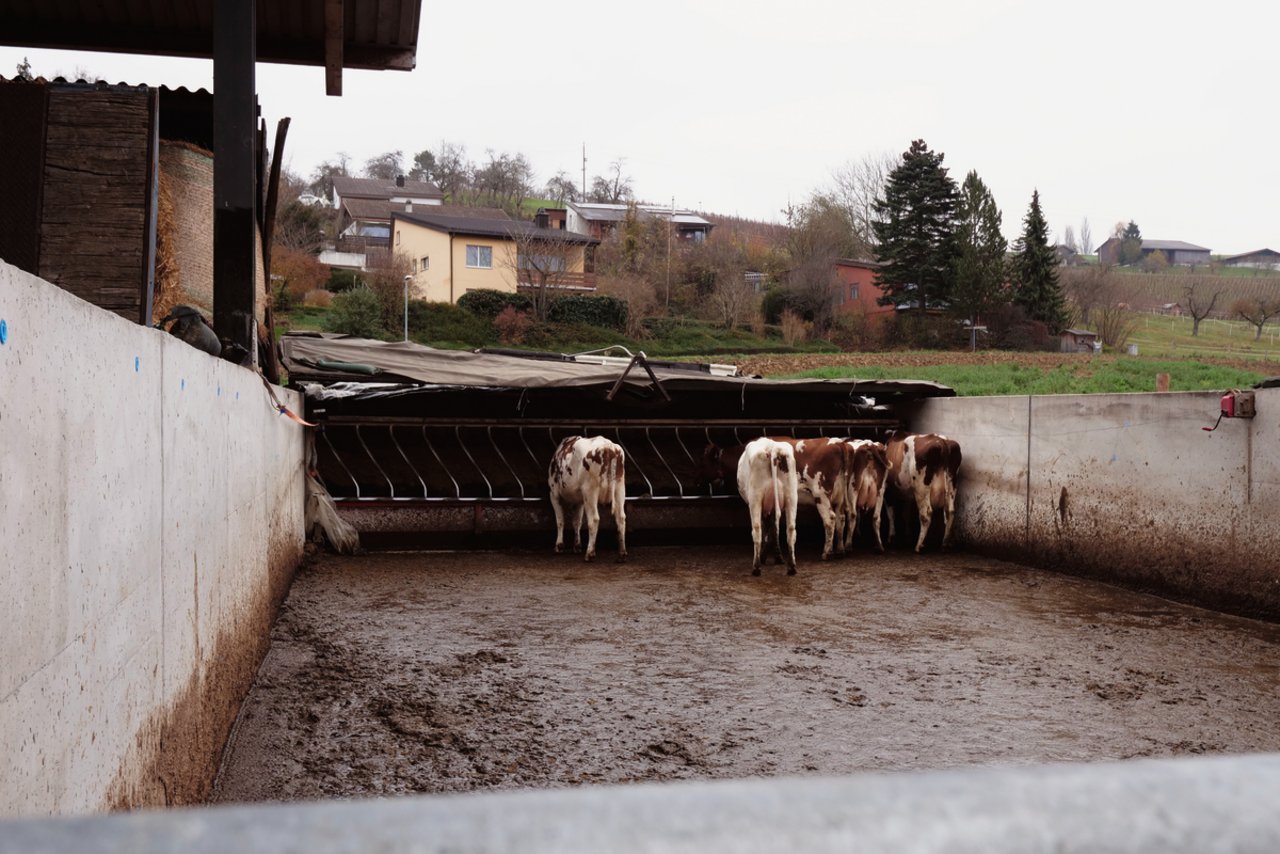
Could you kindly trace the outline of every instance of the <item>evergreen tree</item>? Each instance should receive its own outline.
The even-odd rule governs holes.
[[[879,246],[880,269],[877,278],[885,293],[879,303],[897,305],[914,304],[922,314],[930,304],[939,308],[951,299],[955,278],[957,213],[959,208],[959,195],[955,182],[942,165],[944,154],[930,151],[923,140],[915,140],[885,182],[884,197],[875,201],[873,226]]]
[[[1125,228],[1121,236],[1121,243],[1119,259],[1121,265],[1127,265],[1135,263],[1141,260],[1142,235],[1139,228],[1132,219]]]
[[[1053,247],[1049,244],[1047,226],[1036,189],[1024,222],[1024,231],[1015,244],[1012,265],[1014,283],[1013,302],[1025,310],[1028,317],[1044,322],[1052,334],[1059,334],[1068,324],[1068,314],[1058,278],[1058,260]]]
[[[1002,216],[988,188],[975,171],[970,171],[962,185],[958,233],[959,255],[957,263],[954,297],[954,308],[962,318],[976,319],[998,303],[1005,284],[1005,258],[1008,246],[1002,232]]]

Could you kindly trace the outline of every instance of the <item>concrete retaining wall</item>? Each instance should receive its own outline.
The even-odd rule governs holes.
[[[197,802],[208,789],[235,712],[265,649],[270,621],[303,551],[303,430],[273,411],[257,374],[208,357],[164,333],[132,324],[0,262],[0,527],[0,757],[0,815],[67,814],[115,807]],[[301,398],[288,394],[287,403],[300,410]]]
[[[1257,416],[1252,419],[1224,419],[1217,432],[1203,432],[1217,417],[1220,392],[935,399],[923,403],[906,417],[913,431],[943,433],[960,441],[964,453],[956,524],[959,541],[980,550],[1013,557],[1050,568],[1127,583],[1219,609],[1280,619],[1280,452],[1280,389],[1257,391]]]

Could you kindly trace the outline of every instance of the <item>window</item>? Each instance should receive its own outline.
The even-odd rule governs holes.
[[[849,287],[849,300],[854,301],[858,300],[859,296],[859,286],[856,284],[850,284]]]
[[[470,268],[482,268],[487,269],[492,268],[492,247],[469,244],[466,247],[466,266]]]
[[[415,275],[418,271],[418,262],[416,258],[412,260],[412,267],[411,272]]]
[[[420,263],[420,269],[425,272],[429,269],[429,256],[422,256]]]

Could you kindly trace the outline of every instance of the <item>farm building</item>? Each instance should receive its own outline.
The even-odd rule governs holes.
[[[603,240],[611,234],[625,221],[629,211],[633,209],[641,219],[659,219],[670,223],[676,238],[700,243],[709,236],[714,224],[692,211],[659,205],[568,202],[567,207],[567,227],[570,231]]]
[[[1066,353],[1093,353],[1101,348],[1100,336],[1094,332],[1076,329],[1065,329],[1060,336],[1060,351]]]
[[[863,316],[871,323],[881,326],[894,316],[895,309],[893,305],[883,306],[878,304],[878,298],[884,294],[878,283],[876,272],[880,266],[879,262],[857,259],[837,259],[834,263],[833,300],[837,312]]]
[[[1280,252],[1267,248],[1224,257],[1220,259],[1221,265],[1229,267],[1246,267],[1267,270],[1275,270],[1280,268]]]
[[[1207,265],[1210,261],[1210,250],[1184,241],[1160,240],[1144,240],[1141,245],[1141,257],[1144,258],[1158,251],[1164,254],[1170,265]],[[1099,262],[1108,265],[1120,264],[1121,239],[1113,236],[1099,246],[1097,251]]]

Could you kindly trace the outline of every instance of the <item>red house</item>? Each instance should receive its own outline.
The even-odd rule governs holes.
[[[860,314],[876,325],[888,323],[896,311],[892,305],[882,306],[877,301],[884,293],[877,283],[877,271],[881,265],[874,261],[850,259],[837,259],[834,265],[833,294],[834,307],[837,312]]]

